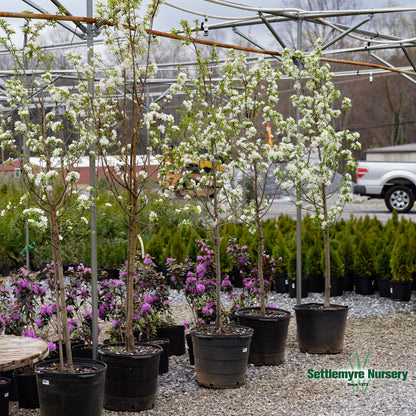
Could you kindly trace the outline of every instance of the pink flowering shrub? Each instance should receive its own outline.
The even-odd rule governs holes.
[[[216,312],[215,297],[216,285],[215,278],[216,280],[214,260],[214,251],[202,240],[196,241],[198,255],[195,264],[188,259],[182,264],[175,263],[174,259],[168,259],[168,276],[177,283],[177,289],[182,290],[193,315],[193,320],[195,324],[200,324],[213,319]]]

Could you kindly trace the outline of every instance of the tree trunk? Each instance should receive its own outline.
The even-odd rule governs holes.
[[[260,215],[260,203],[258,200],[258,174],[257,165],[258,164],[254,163],[254,176],[253,189],[255,197],[256,211],[256,225],[258,244],[258,276],[260,288],[260,303],[261,315],[265,316],[266,311],[265,298],[265,291],[263,269],[263,255],[264,247],[263,249],[264,242],[264,238],[262,229],[262,225]]]
[[[331,283],[330,276],[330,238],[329,231],[326,227],[324,230],[324,234],[325,256],[325,282],[324,303],[324,307],[329,307],[330,305],[330,281]]]
[[[65,285],[63,273],[62,255],[57,214],[55,207],[51,205],[51,212],[50,216],[51,224],[51,233],[52,245],[54,252],[54,258],[56,262],[54,265],[54,271],[58,284],[57,290],[59,294],[60,305],[56,305],[62,309],[60,309],[61,315],[61,325],[65,343],[67,363],[70,372],[74,372],[74,368],[72,354],[68,321],[66,310],[65,289]]]
[[[129,228],[128,258],[127,267],[127,285],[126,289],[127,293],[126,314],[126,327],[125,340],[126,350],[129,352],[133,351],[135,342],[133,332],[133,322],[134,300],[134,283],[135,265],[138,229],[137,206],[133,201],[132,208],[134,211],[131,218],[131,222]]]
[[[213,198],[214,200],[214,219],[215,223],[213,231],[214,235],[213,237],[215,256],[216,287],[216,317],[215,326],[218,331],[221,327],[221,315],[222,311],[221,298],[221,277],[220,254],[220,220],[218,195],[217,180],[217,166],[215,161],[212,165],[213,184],[214,190]]]
[[[214,228],[214,235],[213,242],[214,240],[215,260],[216,282],[216,321],[215,323],[216,329],[220,329],[221,325],[221,313],[222,309],[221,300],[221,278],[220,255],[220,241],[219,228],[219,224],[217,223]]]

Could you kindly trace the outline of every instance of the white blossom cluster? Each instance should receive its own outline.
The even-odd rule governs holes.
[[[350,99],[343,98],[340,102],[340,92],[336,90],[332,81],[333,75],[330,71],[329,65],[322,65],[320,61],[321,49],[321,43],[317,42],[314,52],[310,55],[305,55],[298,51],[295,54],[296,62],[303,62],[303,68],[299,69],[295,64],[292,53],[288,50],[284,51],[282,65],[283,69],[294,81],[295,94],[291,96],[292,103],[299,111],[300,116],[297,120],[290,118],[284,120],[280,118],[274,123],[282,138],[276,153],[278,160],[287,161],[285,173],[280,170],[276,172],[277,177],[285,176],[281,185],[286,189],[295,189],[294,198],[298,206],[311,210],[324,230],[328,228],[336,221],[343,209],[344,204],[351,200],[351,175],[347,172],[355,169],[355,161],[352,155],[352,150],[359,149],[358,134],[346,130],[336,131],[333,126],[335,120],[350,107]],[[346,170],[341,176],[341,181],[338,185],[333,185],[335,173],[342,171],[343,165]]]

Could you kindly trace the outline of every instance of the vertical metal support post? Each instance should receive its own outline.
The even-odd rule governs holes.
[[[301,208],[297,206],[296,211],[296,269],[296,294],[297,304],[301,304],[302,278],[302,250],[301,235],[302,237],[301,229],[302,219],[301,212]],[[297,49],[300,50],[302,49],[302,19],[298,19],[297,24]],[[298,108],[296,110],[296,121],[298,125],[298,123],[300,116]],[[297,91],[297,95],[300,95],[300,91]],[[296,191],[299,193],[299,190]]]
[[[93,359],[97,359],[98,335],[98,305],[97,260],[97,224],[96,201],[96,148],[95,143],[91,143],[89,151],[89,169],[90,199],[91,203],[90,210],[90,232],[91,254],[91,285],[92,307],[92,328],[93,350]],[[94,29],[92,23],[87,23],[87,33],[88,65],[92,64]],[[93,18],[93,9],[92,0],[87,0],[87,18]],[[93,97],[94,91],[94,79],[88,79],[88,90],[91,97]]]
[[[26,269],[30,270],[30,254],[29,250],[30,240],[30,231],[29,226],[28,217],[29,216],[25,215],[25,265]],[[23,142],[23,151],[24,163],[27,164],[29,163],[29,150],[27,144],[26,138],[23,134],[22,138]],[[28,67],[28,63],[24,53],[25,48],[27,44],[27,34],[25,31],[24,36],[23,59],[23,64],[25,71],[26,71]],[[29,209],[28,201],[29,200],[25,199],[25,209]],[[29,192],[26,183],[24,187],[25,192]],[[26,72],[24,78],[26,84],[27,86],[26,79]],[[25,23],[26,26],[29,23]]]

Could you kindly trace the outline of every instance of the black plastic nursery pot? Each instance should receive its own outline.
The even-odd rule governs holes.
[[[176,355],[182,355],[186,353],[185,344],[185,329],[184,325],[176,325],[174,326],[166,326],[158,327],[156,331],[158,338],[166,338],[170,340],[169,349],[169,356]]]
[[[412,289],[412,281],[397,281],[391,280],[390,283],[390,297],[392,300],[401,301],[409,301],[411,297]]]
[[[308,297],[309,291],[309,280],[307,279],[302,279],[301,284],[301,297],[304,298]],[[295,298],[297,297],[296,293],[296,289],[297,285],[295,280],[289,279],[289,297],[291,298]]]
[[[371,295],[375,293],[376,286],[374,277],[370,276],[356,276],[355,281],[355,290],[357,294],[366,295]]]
[[[186,339],[187,348],[190,365],[194,365],[195,363],[194,356],[192,339],[192,335],[189,333],[187,333],[185,337]]]
[[[107,367],[105,363],[97,360],[81,359],[74,359],[74,365],[83,367],[89,370],[88,372],[74,373],[64,373],[48,370],[50,363],[57,363],[60,361],[56,359],[54,360],[47,360],[36,364],[35,369],[39,397],[40,413],[43,416],[99,416],[102,414],[104,391],[105,379]]]
[[[308,277],[309,284],[308,288],[310,293],[323,293],[325,284],[324,280],[324,276],[321,274],[309,274]]]
[[[294,306],[296,319],[299,348],[301,352],[317,354],[337,354],[342,352],[343,348],[347,316],[349,306],[333,305],[324,309],[323,304],[315,303],[308,303]]]
[[[288,287],[289,279],[287,273],[280,273],[276,275],[275,282],[275,287],[276,293],[288,293]]]
[[[104,407],[110,410],[135,412],[154,408],[156,400],[157,384],[159,372],[159,366],[160,356],[163,350],[161,346],[143,343],[139,345],[151,347],[151,352],[142,355],[128,354],[113,352],[114,347],[121,346],[121,344],[107,344],[98,348],[99,358],[107,364],[107,373],[105,382],[104,403]]]
[[[347,271],[344,275],[344,291],[352,291],[354,290],[354,286],[355,274],[351,271]]]
[[[8,378],[4,377],[0,377],[0,415],[4,416],[8,416],[9,414],[9,402],[10,390],[11,380]]]
[[[14,371],[14,376],[16,383],[18,395],[18,400],[19,408],[32,409],[39,408],[39,399],[37,387],[36,373],[21,373],[18,371]]]
[[[0,372],[0,379],[9,379],[10,381],[9,391],[8,398],[9,396],[9,401],[17,401],[18,399],[17,387],[16,382],[14,375],[14,370],[9,370],[4,372]]]
[[[150,343],[154,345],[158,345],[162,347],[162,352],[160,356],[159,367],[159,374],[163,374],[169,371],[169,352],[170,340],[167,338],[155,338],[148,341],[140,331],[136,330],[133,332],[134,336],[138,343]]]
[[[162,348],[162,352],[160,356],[159,367],[159,374],[163,374],[168,372],[169,370],[169,354],[170,340],[166,338],[155,338],[157,339],[153,339],[149,342],[153,345],[158,345]]]
[[[331,277],[330,290],[330,296],[342,296],[342,295],[344,291],[344,277]]]
[[[380,278],[381,277],[377,278],[379,293],[380,297],[384,297],[389,298],[390,296],[390,279],[386,278]]]
[[[92,346],[84,344],[77,344],[72,346],[72,353],[74,358],[83,358],[92,359],[93,357],[93,350]]]
[[[291,317],[291,313],[283,309],[266,308],[266,312],[277,314],[279,316],[263,316],[249,314],[255,312],[259,312],[261,308],[241,308],[237,313],[238,323],[248,327],[253,328],[254,332],[251,342],[248,362],[252,364],[260,366],[265,365],[277,365],[283,363],[285,358],[285,353],[289,322]]]
[[[196,380],[200,386],[211,388],[236,388],[245,384],[251,338],[254,332],[252,328],[237,325],[233,325],[227,328],[234,328],[233,333],[228,334],[211,334],[210,332],[215,325],[203,325],[205,326],[196,327],[191,330],[192,342],[195,362]]]

